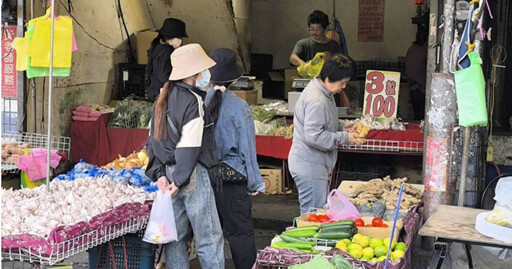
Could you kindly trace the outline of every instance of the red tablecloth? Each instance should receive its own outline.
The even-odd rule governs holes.
[[[288,158],[288,154],[291,148],[292,143],[292,139],[284,139],[284,137],[278,136],[264,136],[256,135],[256,150],[258,155],[269,157],[286,160]]]
[[[148,136],[148,129],[131,129],[107,128],[107,124],[111,114],[103,114],[97,121],[91,122],[73,122],[70,127],[71,149],[72,161],[77,162],[81,159],[88,163],[99,165],[104,165],[118,158],[118,153],[125,157],[134,151],[138,151],[144,146]]]
[[[256,135],[256,145],[257,155],[276,158],[284,160],[288,158],[288,154],[291,148],[292,143],[292,139],[285,139],[279,136],[264,136]],[[400,147],[406,148],[411,146],[410,144],[405,142],[423,142],[423,134],[420,132],[420,128],[418,124],[408,124],[406,131],[383,130],[381,131],[373,130],[369,132],[366,138],[368,139],[383,140],[400,141]],[[424,148],[421,144],[418,148]]]

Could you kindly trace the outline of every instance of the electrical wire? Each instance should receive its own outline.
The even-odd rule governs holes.
[[[70,11],[68,11],[67,6],[61,1],[63,0],[59,0],[60,3],[64,8],[68,14],[81,29],[92,39],[98,44],[108,49],[119,52],[128,52],[128,50],[123,50],[111,47],[102,43],[88,32],[87,31],[77,19],[72,15]]]

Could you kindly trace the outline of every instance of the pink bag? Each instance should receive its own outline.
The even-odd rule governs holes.
[[[329,194],[327,198],[327,203],[328,201],[329,208],[325,214],[333,221],[348,220],[355,220],[361,218],[361,216],[356,208],[346,197],[339,193],[337,189],[333,189]]]

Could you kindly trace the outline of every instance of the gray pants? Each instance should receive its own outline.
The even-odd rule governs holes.
[[[322,208],[326,203],[328,192],[328,179],[313,178],[306,176],[296,174],[291,172],[293,178],[296,184],[298,190],[300,207],[300,214],[308,213],[310,208]]]
[[[197,164],[191,176],[189,184],[181,189],[173,199],[173,206],[178,236],[178,241],[169,243],[165,245],[166,268],[176,268],[185,269],[190,268],[189,259],[187,252],[187,242],[189,241],[191,233],[190,226],[194,234],[196,244],[196,248],[200,263],[202,268],[221,269],[225,268],[224,261],[224,241],[221,227],[216,207],[214,195],[206,168],[200,164]],[[168,177],[173,173],[174,166],[167,166],[167,173]]]

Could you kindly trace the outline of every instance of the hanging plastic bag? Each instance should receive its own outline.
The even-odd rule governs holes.
[[[333,221],[348,220],[355,220],[361,218],[360,214],[354,205],[343,195],[336,189],[333,189],[329,194],[327,198],[327,203],[328,201],[329,208],[325,214]]]
[[[173,241],[177,241],[178,239],[175,220],[174,215],[172,202],[172,198],[169,192],[158,191],[155,199],[153,203],[149,219],[143,239],[143,241],[154,244],[165,244]]]
[[[487,112],[485,92],[485,80],[481,66],[482,60],[477,52],[471,52],[468,56],[471,63],[470,67],[454,72],[459,118],[459,125],[467,127],[479,125],[482,126],[487,126],[488,117]]]
[[[28,48],[28,32],[25,32],[25,37],[21,38],[22,37],[18,37],[14,38],[12,45],[12,48],[16,50],[16,70],[19,71],[25,71],[27,68],[28,60],[28,56],[27,52]]]
[[[50,11],[49,9],[43,19],[41,17],[34,21],[34,27],[33,34],[28,49],[28,54],[32,59],[30,64],[34,67],[50,67],[51,25],[51,21],[49,17]],[[73,30],[72,19],[64,16],[57,16],[54,21],[54,50],[53,67],[63,68],[67,68],[71,67],[71,60],[72,44]]]
[[[305,78],[313,78],[319,75],[325,62],[324,58],[326,53],[320,52],[314,56],[314,58],[303,65],[298,66],[297,69],[298,72],[300,77]]]
[[[29,78],[40,77],[44,77],[49,76],[50,72],[49,71],[49,67],[35,67],[31,65],[31,57],[28,57],[27,66],[27,77]],[[59,68],[55,67],[53,70],[53,76],[58,77],[65,77],[70,76],[70,68]],[[27,28],[27,32],[28,42],[31,42],[32,36],[33,34],[35,21],[42,18],[43,17],[40,17],[29,21],[29,23]]]

